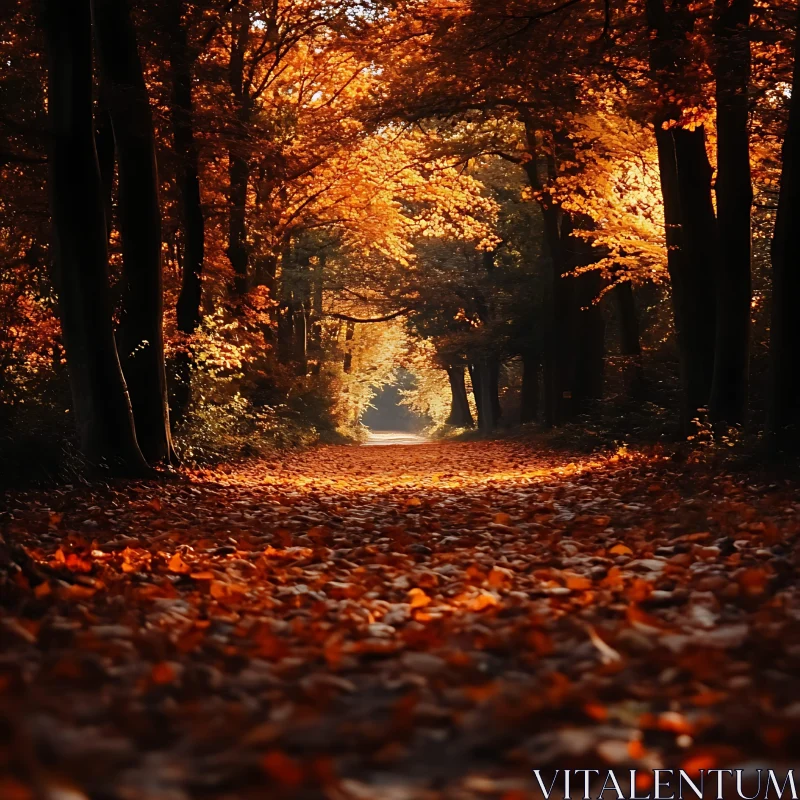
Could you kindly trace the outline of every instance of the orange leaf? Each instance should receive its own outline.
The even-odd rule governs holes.
[[[418,588],[413,588],[408,593],[410,605],[412,609],[425,607],[431,603],[432,599],[422,590]]]
[[[564,573],[565,585],[568,588],[574,590],[586,590],[592,588],[592,582],[590,579],[583,576],[572,573]]]
[[[183,560],[180,553],[176,552],[171,558],[168,564],[169,571],[178,574],[187,574],[191,573],[191,569]]]
[[[493,595],[486,592],[482,592],[470,600],[468,608],[473,611],[481,611],[490,607],[499,605],[498,599]]]

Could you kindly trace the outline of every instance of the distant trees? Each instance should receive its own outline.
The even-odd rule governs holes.
[[[599,315],[586,327],[590,305],[580,286],[591,263],[602,277],[591,290],[598,297],[613,285],[628,286],[616,294],[624,351],[639,361],[640,346],[630,286],[666,267],[673,303],[673,324],[680,368],[682,428],[707,410],[713,422],[741,424],[747,416],[752,305],[752,207],[751,148],[753,108],[752,41],[758,42],[760,121],[765,105],[777,109],[785,78],[776,65],[769,73],[767,53],[777,39],[760,33],[767,25],[786,31],[782,15],[795,6],[785,2],[767,10],[745,0],[699,3],[646,0],[607,8],[604,14],[590,4],[534,5],[518,14],[503,4],[475,3],[443,9],[435,1],[396,15],[387,36],[385,24],[378,24],[379,34],[393,42],[392,57],[404,65],[388,74],[395,102],[407,118],[447,119],[476,133],[462,144],[474,156],[486,152],[520,164],[528,175],[534,198],[540,202],[553,271],[550,306],[541,311],[546,330],[542,385],[546,418],[554,424],[567,419],[581,406],[580,395],[599,396],[601,348],[581,353],[580,330],[592,330],[586,342],[602,341]],[[773,415],[775,422],[790,413],[792,391],[786,377],[795,372],[778,354],[790,350],[791,335],[780,325],[796,295],[780,273],[784,249],[787,196],[783,189],[774,251],[776,285],[788,285],[789,291],[775,297],[772,346],[775,377]],[[641,187],[630,184],[636,160],[631,125],[652,130],[657,184],[645,162]],[[784,151],[784,187],[790,180],[790,124]],[[779,127],[759,133],[762,154],[770,137],[782,136]],[[630,389],[640,396],[643,385],[640,366]],[[641,155],[650,160],[649,147],[638,145]]]
[[[347,332],[363,318],[401,325],[439,374],[451,424],[489,431],[515,420],[557,425],[594,412],[598,401],[619,392],[632,409],[655,397],[672,404],[685,434],[705,411],[720,426],[743,424],[765,390],[750,385],[752,342],[769,342],[773,367],[769,425],[782,434],[798,424],[793,309],[797,294],[792,268],[797,107],[786,60],[773,57],[789,47],[797,8],[787,0],[765,6],[745,0],[530,3],[396,3],[379,14],[364,14],[351,1],[170,0],[158,8],[115,0],[48,0],[39,30],[30,0],[17,0],[1,19],[16,34],[0,44],[7,67],[0,78],[0,166],[8,200],[0,208],[0,315],[12,321],[0,336],[0,395],[20,377],[25,363],[58,372],[66,349],[81,440],[91,458],[128,473],[174,458],[172,435],[213,392],[188,391],[199,369],[279,405],[279,395],[351,391],[364,401],[358,349]],[[48,77],[22,65],[40,31],[47,35]],[[773,235],[773,292],[751,238]],[[62,330],[55,323],[45,274],[48,258],[54,262]],[[650,379],[654,348],[679,378]],[[671,307],[651,285],[668,287]],[[47,251],[47,228],[53,219],[53,250]],[[50,213],[42,184],[49,169]]]

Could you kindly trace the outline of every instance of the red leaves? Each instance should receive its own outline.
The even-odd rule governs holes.
[[[206,795],[233,796],[294,795],[325,785],[335,797],[379,797],[371,784],[353,779],[379,766],[399,775],[427,774],[414,749],[444,741],[458,753],[476,745],[491,756],[500,777],[454,777],[458,792],[505,792],[509,775],[524,787],[528,769],[587,758],[586,763],[714,765],[746,753],[754,736],[777,752],[800,733],[792,671],[800,666],[791,638],[800,597],[793,576],[798,525],[791,499],[695,468],[690,481],[670,464],[629,455],[563,465],[519,445],[478,443],[406,448],[330,448],[303,454],[279,471],[230,469],[181,483],[87,492],[73,490],[59,502],[21,497],[10,532],[48,573],[36,583],[17,573],[27,602],[1,626],[0,700],[20,684],[9,663],[28,680],[26,715],[60,713],[60,726],[86,750],[66,771],[79,780],[87,763],[103,764],[102,747],[81,735],[90,726],[127,740],[126,769],[136,783],[130,797],[145,797],[157,775],[138,741],[152,742],[183,793],[192,796],[191,775],[204,775]],[[728,750],[710,747],[724,724]],[[447,766],[453,775],[466,776],[467,761]],[[774,529],[785,532],[775,548]]]

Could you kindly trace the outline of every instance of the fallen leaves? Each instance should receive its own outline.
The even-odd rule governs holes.
[[[430,445],[413,448],[324,448],[288,459],[276,467],[230,467],[165,484],[140,483],[12,497],[8,532],[43,573],[11,575],[13,605],[0,626],[0,697],[22,704],[23,731],[57,759],[58,769],[88,796],[250,798],[281,796],[381,797],[374,775],[391,775],[399,797],[525,797],[531,767],[562,766],[579,758],[630,765],[724,764],[770,749],[787,753],[800,735],[800,695],[791,676],[800,668],[796,637],[800,616],[796,547],[800,526],[793,485],[770,489],[696,466],[688,476],[668,461],[630,453],[567,462],[508,442]]]
[[[185,563],[180,553],[176,552],[170,559],[168,564],[168,568],[170,572],[181,575],[186,575],[191,573],[192,569],[189,565]]]

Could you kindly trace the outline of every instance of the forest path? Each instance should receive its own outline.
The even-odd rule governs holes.
[[[185,481],[10,494],[6,501],[5,540],[24,546],[39,564],[2,589],[5,610],[0,633],[0,796],[40,800],[24,788],[34,782],[75,787],[69,800],[161,800],[323,797],[333,800],[522,800],[533,795],[532,768],[724,766],[764,757],[771,767],[797,751],[800,734],[800,595],[796,568],[800,509],[796,488],[633,453],[570,458],[509,441],[378,447],[324,447],[277,461],[189,473]]]
[[[430,443],[431,440],[422,435],[401,431],[369,430],[366,438],[363,444],[367,446],[411,445]]]

